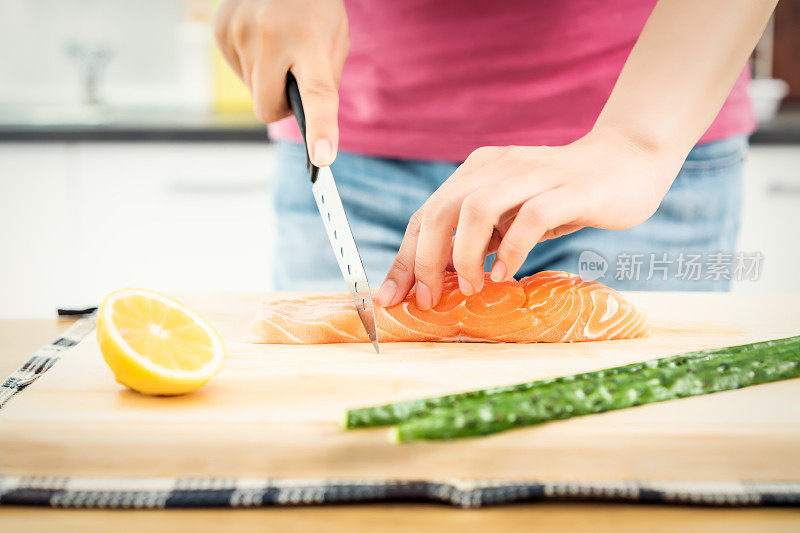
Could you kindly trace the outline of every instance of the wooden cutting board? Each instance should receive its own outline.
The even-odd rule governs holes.
[[[94,338],[88,338],[0,412],[0,472],[11,475],[311,477],[417,479],[427,478],[567,480],[800,480],[800,379],[546,424],[484,438],[453,442],[398,445],[388,442],[386,429],[344,432],[337,423],[345,408],[576,373],[693,350],[800,334],[800,298],[792,295],[657,293],[635,293],[628,296],[649,313],[655,334],[646,339],[573,344],[505,345],[475,344],[384,344],[378,356],[368,344],[312,346],[251,345],[245,342],[246,327],[260,297],[183,295],[182,300],[205,315],[223,333],[230,355],[223,369],[206,387],[189,396],[167,398],[145,397],[117,385],[103,361]]]

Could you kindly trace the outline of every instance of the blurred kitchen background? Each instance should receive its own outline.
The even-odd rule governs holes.
[[[268,291],[271,287],[271,149],[265,128],[253,118],[248,94],[214,50],[211,19],[217,0],[0,0],[0,247],[0,317],[50,317],[58,306],[77,307],[95,305],[107,291],[128,285],[167,291]],[[754,55],[752,96],[761,124],[755,136],[745,176],[744,217],[739,250],[765,255],[760,279],[735,283],[735,291],[800,291],[798,236],[800,229],[800,0],[782,0]]]

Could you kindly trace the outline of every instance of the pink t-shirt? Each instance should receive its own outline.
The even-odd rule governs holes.
[[[472,150],[483,145],[565,145],[590,131],[656,1],[646,0],[347,0],[351,45],[340,87],[340,149],[353,152],[406,159],[463,161]],[[701,139],[705,142],[754,131],[755,120],[747,93],[749,71],[743,70],[719,115]],[[300,139],[293,118],[269,126],[271,136],[277,139]]]

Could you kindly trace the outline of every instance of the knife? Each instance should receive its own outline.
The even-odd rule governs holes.
[[[372,296],[366,273],[331,171],[329,167],[317,167],[311,163],[308,153],[308,147],[306,137],[306,121],[297,81],[293,74],[287,72],[286,89],[287,100],[298,124],[306,149],[307,166],[312,184],[312,191],[328,237],[344,280],[353,298],[356,309],[367,334],[378,354],[379,348]]]

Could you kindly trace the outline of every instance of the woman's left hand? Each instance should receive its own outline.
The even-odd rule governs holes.
[[[436,306],[441,296],[445,269],[452,268],[458,273],[460,291],[467,295],[480,291],[483,285],[485,257],[496,251],[497,255],[491,270],[491,279],[495,281],[510,279],[522,265],[528,254],[538,242],[571,233],[586,226],[618,230],[638,225],[654,213],[683,162],[680,151],[669,151],[639,143],[615,131],[594,131],[571,144],[560,147],[485,147],[477,149],[411,218],[398,254],[376,297],[377,305],[389,306],[400,302],[415,284],[417,305],[423,310]]]

